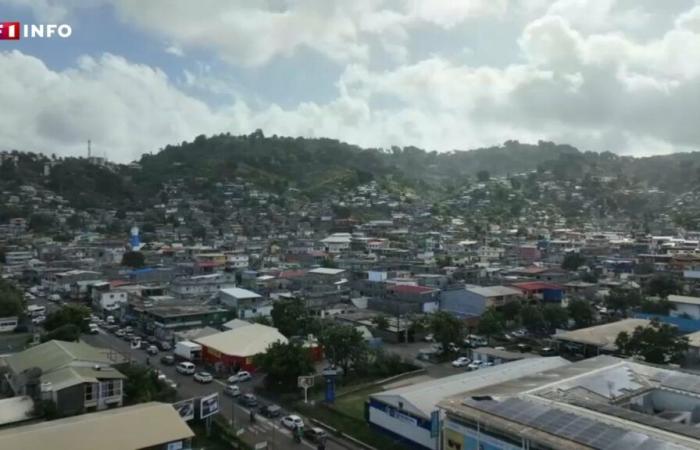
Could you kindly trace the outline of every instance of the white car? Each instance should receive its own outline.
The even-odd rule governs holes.
[[[195,365],[189,362],[179,362],[176,367],[176,371],[182,374],[187,375],[192,375],[194,374],[196,370]]]
[[[480,365],[483,367],[490,367],[494,365],[494,363],[490,361],[485,361]]]
[[[194,380],[198,382],[203,384],[207,383],[211,383],[213,381],[213,377],[210,373],[206,372],[196,372],[194,376]]]
[[[462,367],[464,367],[470,364],[471,360],[468,358],[463,356],[458,358],[451,363],[453,367],[457,368]]]
[[[467,365],[467,368],[470,370],[478,370],[481,366],[481,361],[473,361]]]
[[[240,371],[235,375],[230,376],[227,380],[229,384],[234,384],[238,382],[241,382],[250,381],[252,378],[251,374],[247,371]]]
[[[298,428],[303,428],[304,424],[303,420],[297,415],[289,415],[282,418],[281,421],[282,425],[291,430]]]
[[[224,389],[223,393],[228,396],[232,397],[236,397],[240,395],[240,389],[237,385],[233,384],[228,384]]]

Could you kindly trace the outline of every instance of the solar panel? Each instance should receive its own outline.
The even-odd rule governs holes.
[[[595,449],[606,450],[624,450],[630,448],[637,450],[649,450],[680,449],[685,447],[659,441],[641,433],[629,431],[622,428],[563,411],[557,408],[517,398],[510,398],[503,401],[489,400],[479,401],[467,398],[464,403],[474,408],[563,438]],[[614,409],[608,405],[599,405],[603,409]]]

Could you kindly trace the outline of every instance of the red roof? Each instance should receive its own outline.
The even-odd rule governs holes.
[[[423,286],[411,285],[407,285],[397,284],[388,289],[396,293],[411,294],[422,294],[435,291],[435,289],[433,288]]]
[[[547,289],[563,289],[563,287],[555,284],[537,281],[528,282],[516,283],[512,284],[512,286],[525,291],[537,291]]]
[[[302,277],[307,274],[305,270],[286,270],[288,271],[283,271],[279,273],[278,277],[286,279]]]
[[[112,280],[110,281],[109,282],[111,287],[115,288],[118,287],[131,284],[133,283],[131,281],[123,280]]]

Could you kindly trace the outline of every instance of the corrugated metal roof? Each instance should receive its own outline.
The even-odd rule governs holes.
[[[16,450],[35,450],[40,449],[63,450],[135,450],[157,446],[167,443],[191,438],[195,435],[171,405],[164,403],[152,402],[143,404],[115,409],[30,425],[17,427],[0,431],[0,448]]]
[[[515,379],[528,375],[568,365],[569,362],[559,357],[541,357],[517,361],[450,376],[370,395],[370,397],[398,408],[401,401],[404,410],[429,418],[431,412],[435,410],[437,403],[450,396]]]
[[[276,328],[258,324],[250,324],[252,325],[242,327],[212,335],[196,339],[195,342],[226,355],[242,357],[247,357],[257,355],[265,352],[269,345],[275,342],[288,343],[287,338],[280,333]]]

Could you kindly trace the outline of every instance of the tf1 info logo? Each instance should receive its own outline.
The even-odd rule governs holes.
[[[0,40],[18,40],[21,38],[50,38],[54,37],[67,38],[72,34],[72,29],[69,25],[63,24],[25,24],[23,25],[19,22],[0,22]]]

